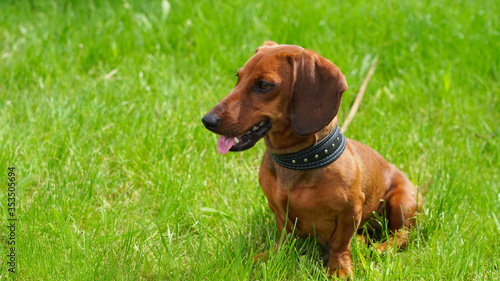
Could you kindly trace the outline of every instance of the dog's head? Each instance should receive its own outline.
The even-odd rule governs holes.
[[[294,134],[301,136],[311,135],[328,125],[337,114],[343,93],[348,87],[344,76],[336,65],[313,51],[307,50],[299,46],[287,45],[279,45],[273,42],[268,41],[257,49],[255,53],[237,73],[238,81],[234,89],[204,116],[202,120],[206,128],[220,135],[218,143],[218,151],[223,154],[229,151],[240,151],[248,149],[254,146],[256,142],[270,132],[280,133],[290,129]]]

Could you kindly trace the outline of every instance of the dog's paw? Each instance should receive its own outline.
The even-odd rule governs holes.
[[[394,234],[390,236],[388,240],[384,242],[379,245],[375,245],[375,251],[376,249],[379,254],[382,254],[391,251],[389,252],[394,252],[400,250],[402,250],[406,248],[408,244],[408,237],[409,235],[407,231],[399,230],[394,233]]]
[[[357,241],[358,241],[363,245],[369,245],[369,242],[365,236],[358,234],[357,237]]]
[[[347,267],[349,268],[338,268],[334,270],[329,269],[328,272],[328,278],[338,278],[342,280],[352,280],[353,278],[353,272],[351,267]]]
[[[253,256],[253,259],[254,263],[262,262],[266,262],[269,258],[269,251],[267,251],[262,253],[261,253]]]

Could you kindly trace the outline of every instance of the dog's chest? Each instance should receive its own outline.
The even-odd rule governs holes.
[[[294,210],[299,215],[308,216],[306,215],[318,213],[317,217],[322,216],[325,212],[334,210],[341,206],[335,206],[339,198],[344,196],[341,188],[340,188],[333,182],[324,181],[316,179],[302,180],[294,183],[290,182],[284,182],[277,178],[276,186],[272,195],[275,204],[277,204],[282,208],[288,207]]]
[[[343,188],[339,188],[331,179],[324,177],[324,173],[315,174],[310,172],[305,175],[295,172],[284,174],[267,174],[265,178],[260,180],[261,186],[271,208],[283,221],[288,221],[304,236],[315,234],[320,241],[322,237],[329,237],[334,229],[336,220],[341,213],[344,207],[338,204],[338,199],[344,197]]]

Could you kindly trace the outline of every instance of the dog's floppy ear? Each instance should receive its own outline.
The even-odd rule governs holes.
[[[289,57],[293,68],[292,90],[290,104],[292,129],[294,133],[301,136],[305,136],[313,134],[328,124],[337,115],[339,108],[343,92],[347,90],[348,86],[344,76],[338,67],[315,52],[306,50],[298,54]]]

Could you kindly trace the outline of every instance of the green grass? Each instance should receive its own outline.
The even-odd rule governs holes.
[[[263,41],[270,39],[280,43],[295,44],[315,50],[341,67],[351,88],[345,93],[339,114],[341,122],[345,118],[374,55],[380,59],[358,113],[346,134],[372,147],[405,172],[425,196],[425,207],[408,249],[383,256],[374,255],[360,242],[354,241],[352,249],[356,280],[500,280],[500,2],[494,0],[476,1],[245,1],[237,2],[217,1],[0,1],[0,202],[2,216],[0,276],[6,276],[7,230],[7,167],[15,165],[17,180],[17,217],[16,242],[17,280],[326,280],[322,251],[312,242],[291,240],[266,263],[253,265],[252,256],[272,247],[278,236],[274,220],[258,184],[257,171],[265,147],[262,142],[250,151],[222,156],[216,153],[216,136],[204,129],[200,118],[235,86],[235,74]]]

